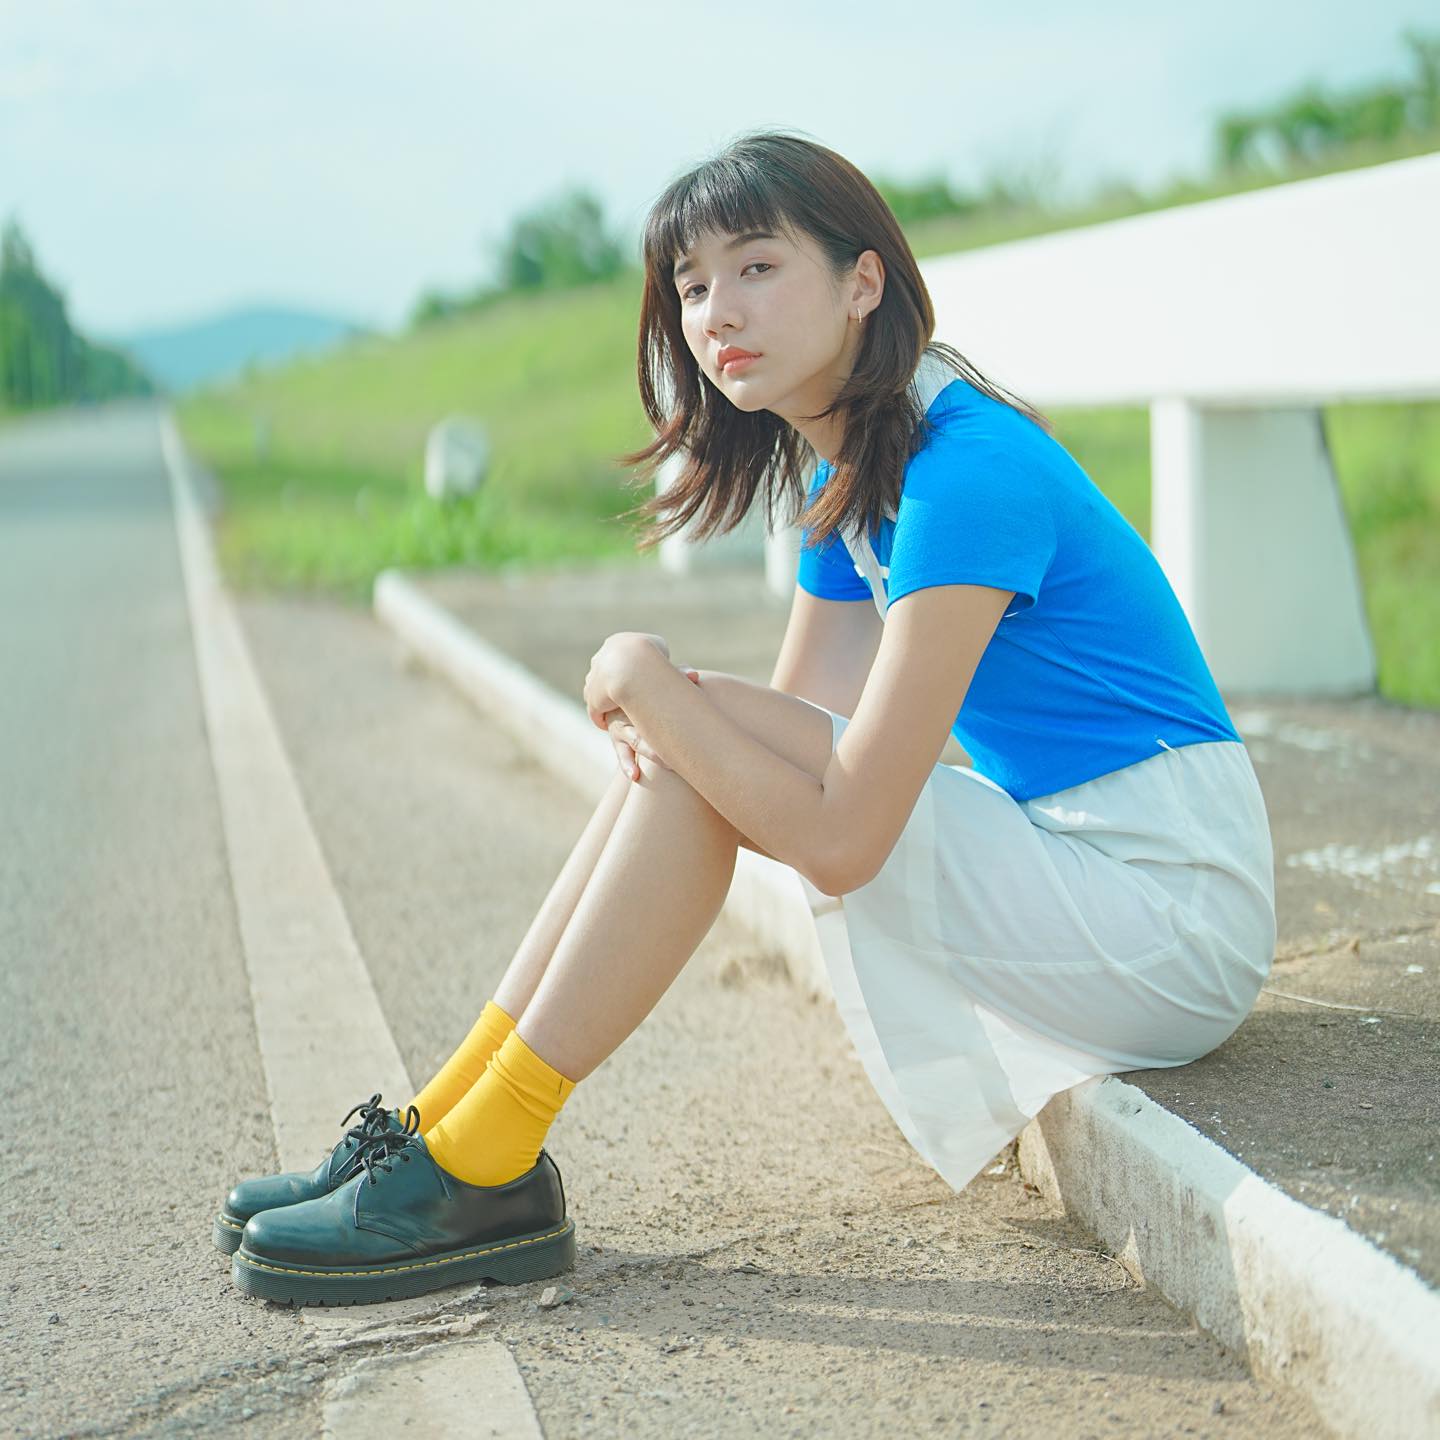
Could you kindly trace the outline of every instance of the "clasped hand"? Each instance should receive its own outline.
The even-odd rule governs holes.
[[[634,663],[637,642],[648,643],[669,661],[668,643],[659,635],[637,632],[618,632],[609,636],[593,656],[583,689],[585,704],[592,723],[610,733],[621,772],[634,781],[641,779],[638,757],[642,754],[662,765],[667,763],[640,734],[623,709],[617,704],[613,694],[628,666]],[[675,666],[696,685],[700,684],[698,672],[690,667]]]

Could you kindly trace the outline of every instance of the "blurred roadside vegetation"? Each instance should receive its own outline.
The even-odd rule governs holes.
[[[11,217],[0,231],[0,420],[7,414],[66,404],[90,402],[112,396],[153,393],[153,384],[126,354],[90,342],[71,327],[63,294],[47,279],[17,219]]]
[[[564,562],[655,563],[655,555],[637,556],[623,513],[642,497],[609,457],[650,440],[635,385],[635,335],[642,276],[593,196],[578,189],[520,216],[494,255],[494,279],[465,293],[423,293],[402,335],[361,338],[341,349],[187,397],[175,407],[188,444],[218,474],[224,499],[219,535],[222,567],[236,588],[315,589],[368,605],[373,576],[386,566],[520,568]],[[907,180],[873,175],[921,259],[1440,150],[1440,37],[1406,32],[1411,75],[1340,93],[1308,84],[1263,110],[1218,116],[1212,136],[1212,173],[1142,193],[1123,181],[1104,182],[1078,203],[1058,199],[1062,167],[1048,161],[1003,166],[971,192],[936,176]],[[1440,403],[1327,405],[1326,429],[1351,527],[1378,658],[1380,694],[1401,703],[1440,707]],[[1138,409],[1051,411],[1060,439],[1143,536],[1150,537],[1148,413]],[[433,422],[452,412],[479,416],[490,434],[494,459],[478,492],[437,505],[422,489],[424,441]]]

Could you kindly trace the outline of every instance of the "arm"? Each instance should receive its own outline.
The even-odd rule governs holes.
[[[771,688],[792,694],[850,718],[853,714],[876,656],[884,626],[872,600],[824,600],[797,585],[784,638],[769,682]]]
[[[985,586],[958,584],[928,587],[908,594],[891,606],[875,662],[851,723],[842,735],[822,780],[794,765],[751,736],[714,705],[648,641],[628,645],[611,687],[613,697],[674,768],[728,820],[773,856],[793,866],[825,894],[841,894],[867,882],[883,865],[939,756],[979,660],[1012,594]]]
[[[909,592],[889,606],[879,652],[853,718],[840,737],[824,778],[819,824],[821,833],[832,837],[831,850],[819,867],[830,883],[825,893],[842,894],[867,884],[882,869],[941,754],[984,651],[1015,592],[982,585],[955,583],[930,586]]]

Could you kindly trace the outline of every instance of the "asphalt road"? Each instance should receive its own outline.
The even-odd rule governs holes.
[[[0,429],[0,986],[0,1045],[9,1109],[0,1161],[1,1429],[14,1434],[317,1434],[327,1389],[361,1363],[354,1352],[319,1349],[292,1311],[238,1296],[208,1232],[216,1205],[235,1178],[274,1169],[275,1151],[197,679],[167,481],[148,404],[36,418]],[[551,1135],[582,1246],[570,1305],[539,1311],[538,1285],[436,1297],[512,1348],[545,1435],[704,1435],[1309,1436],[1319,1423],[1302,1399],[1247,1372],[1023,1185],[1011,1165],[956,1195],[910,1151],[864,1078],[837,1014],[799,994],[758,948],[720,922],[638,1032],[575,1092]],[[404,653],[367,613],[321,601],[251,596],[238,607],[310,818],[399,1049],[413,1077],[429,1076],[480,1008],[587,817],[583,806]]]

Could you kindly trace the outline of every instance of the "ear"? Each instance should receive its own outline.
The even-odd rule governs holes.
[[[867,249],[861,253],[856,262],[852,287],[851,305],[860,304],[867,314],[877,306],[883,295],[885,276],[884,261],[875,249]]]

